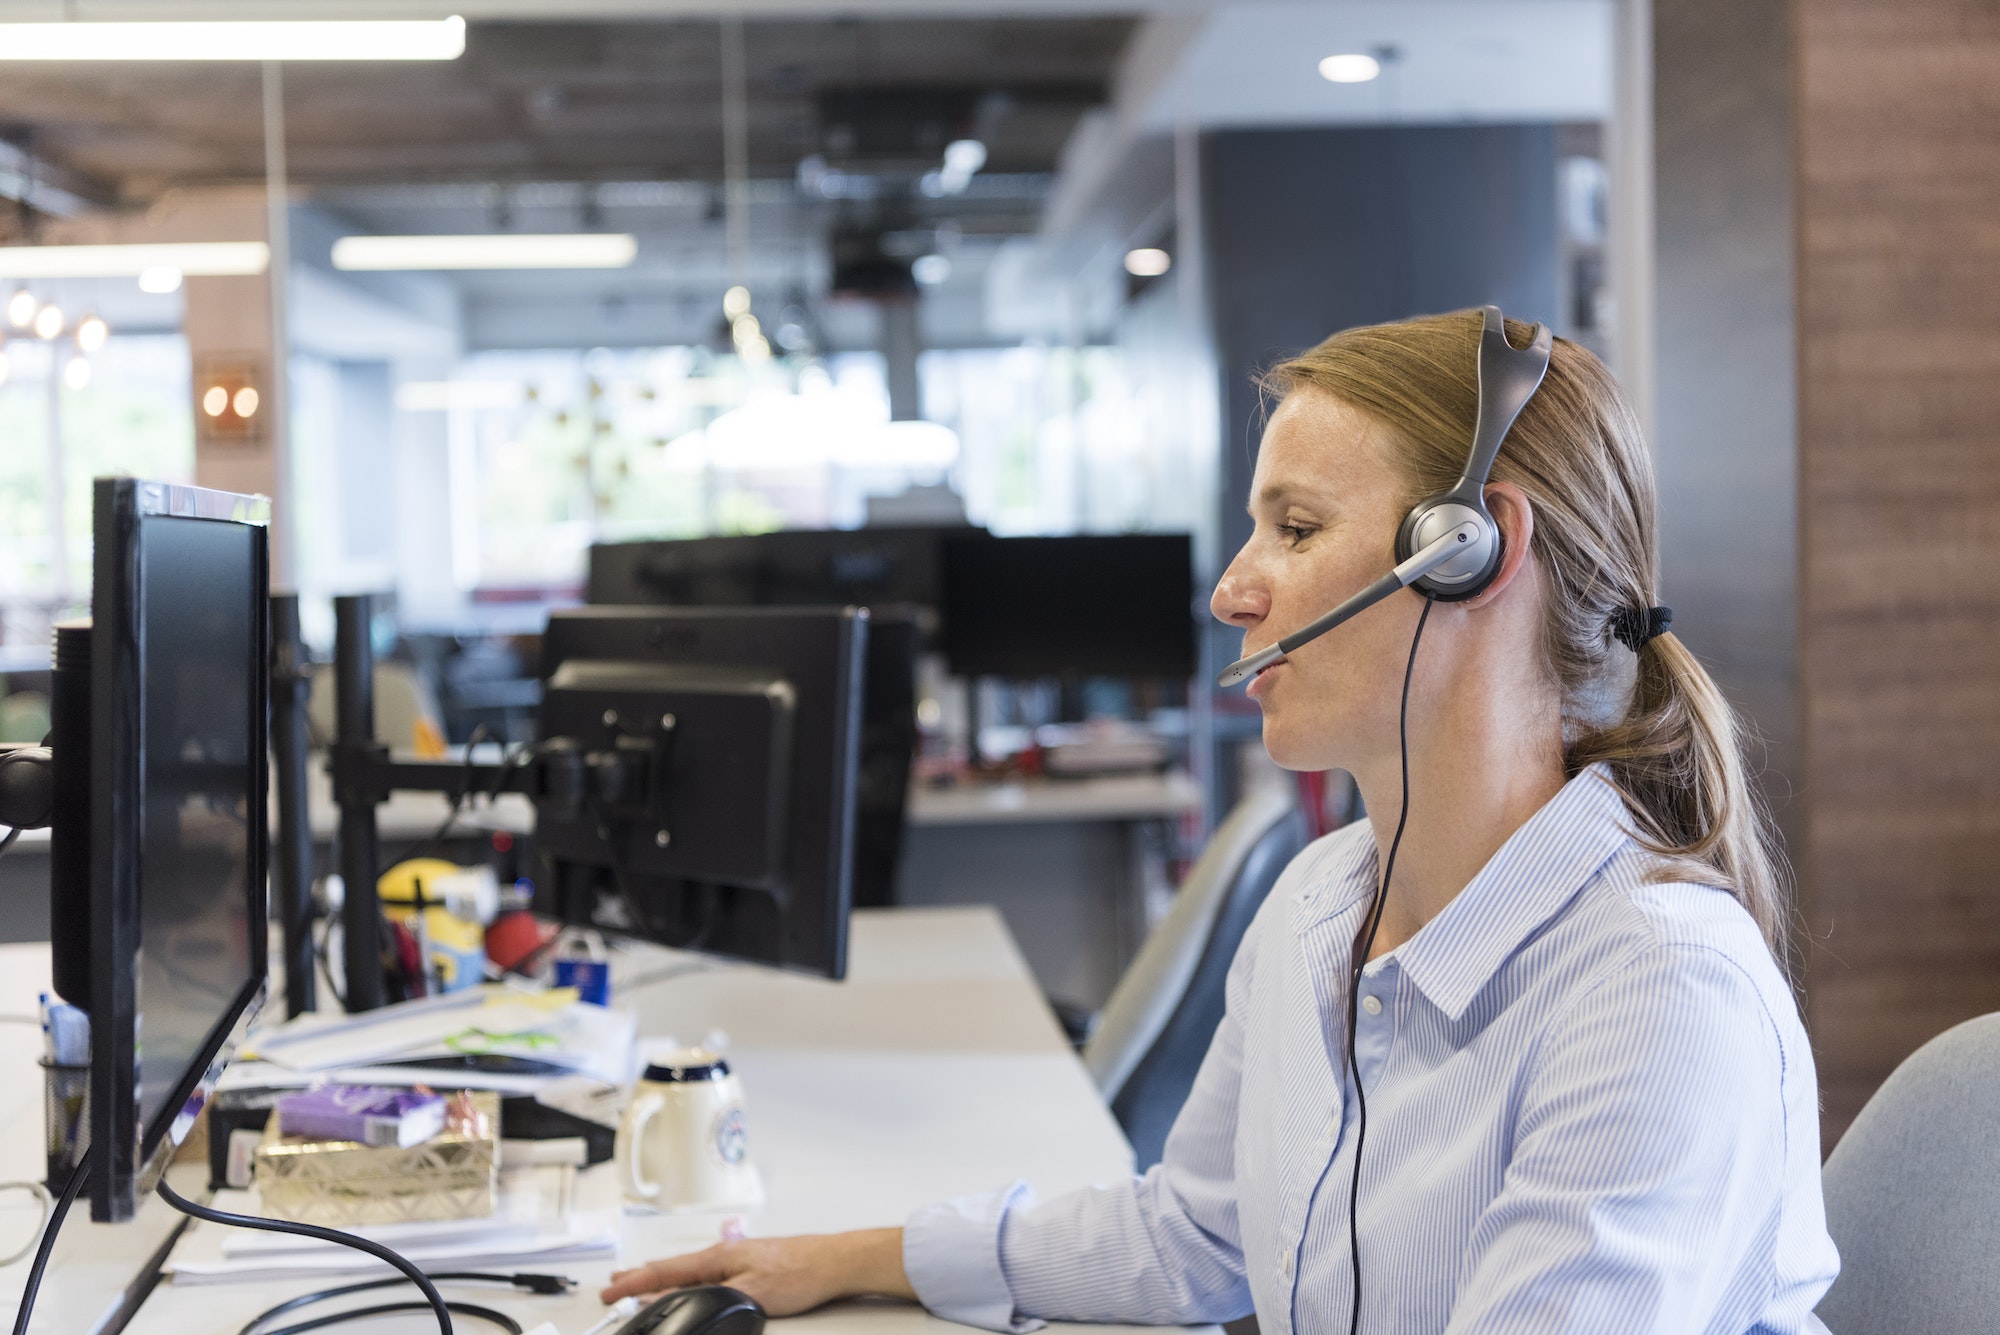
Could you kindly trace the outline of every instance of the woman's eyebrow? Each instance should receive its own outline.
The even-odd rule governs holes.
[[[1319,508],[1332,509],[1336,504],[1333,498],[1323,493],[1306,488],[1292,482],[1280,481],[1270,483],[1257,492],[1246,509],[1254,513],[1257,507],[1279,508],[1288,502],[1299,502]]]

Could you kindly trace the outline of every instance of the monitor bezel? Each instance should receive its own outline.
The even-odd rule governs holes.
[[[269,499],[182,485],[118,478],[95,483],[91,667],[91,908],[93,946],[91,976],[91,1193],[93,1221],[114,1222],[132,1217],[139,1197],[152,1191],[177,1145],[185,1138],[268,993],[268,819],[249,820],[246,870],[250,975],[148,1123],[139,1124],[137,979],[134,967],[103,967],[110,962],[138,960],[143,831],[145,596],[139,536],[147,523],[195,521],[240,524],[252,530],[254,629],[248,710],[252,805],[260,818],[268,801],[269,687]]]

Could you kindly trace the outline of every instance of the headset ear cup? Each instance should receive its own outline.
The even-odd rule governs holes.
[[[1438,601],[1451,602],[1469,600],[1485,590],[1498,574],[1504,553],[1504,536],[1483,505],[1472,507],[1451,493],[1428,498],[1410,511],[1397,532],[1395,556],[1398,563],[1411,557],[1426,541],[1434,541],[1451,527],[1471,519],[1479,523],[1489,537],[1480,544],[1486,549],[1485,558],[1475,572],[1453,572],[1451,562],[1413,583],[1411,587]]]

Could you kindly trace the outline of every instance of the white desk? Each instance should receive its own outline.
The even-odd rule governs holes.
[[[991,784],[967,784],[942,788],[913,785],[908,796],[907,819],[912,826],[958,825],[1074,821],[1125,821],[1155,818],[1177,818],[1201,807],[1205,795],[1192,777],[1177,770],[1159,774],[1109,775],[1099,777],[1022,780]]]
[[[896,1224],[923,1203],[1028,1177],[1046,1195],[1130,1172],[1130,1148],[1058,1031],[998,915],[986,908],[861,911],[853,916],[849,980],[842,984],[726,965],[688,972],[616,997],[640,1009],[642,1034],[697,1040],[716,1027],[730,1034],[732,1062],[744,1080],[754,1153],[764,1175],[769,1205],[749,1218],[752,1231],[763,1236]],[[260,1309],[310,1287],[296,1283],[177,1287],[163,1282],[128,1328],[137,1335],[230,1335]],[[603,1313],[593,1295],[615,1265],[603,1262],[564,1267],[584,1284],[578,1295],[549,1299],[489,1291],[487,1297],[531,1326],[547,1318],[572,1335]],[[909,1305],[843,1304],[787,1323],[786,1329],[844,1334],[959,1330]],[[622,1265],[705,1245],[716,1238],[717,1219],[627,1216]],[[618,959],[613,978],[650,975],[682,958],[651,949]],[[434,1322],[376,1323],[384,1335],[435,1330]],[[82,1329],[38,1320],[36,1329]]]

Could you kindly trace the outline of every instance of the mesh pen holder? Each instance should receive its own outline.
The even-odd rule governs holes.
[[[45,1058],[39,1060],[44,1072],[45,1092],[44,1107],[47,1186],[52,1192],[59,1192],[89,1146],[89,1065],[57,1063]]]

